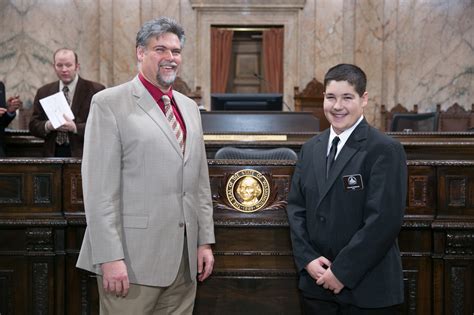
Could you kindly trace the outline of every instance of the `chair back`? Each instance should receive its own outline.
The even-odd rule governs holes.
[[[223,147],[218,150],[215,155],[215,159],[222,159],[245,160],[297,160],[297,156],[296,152],[289,148],[284,147],[271,149],[247,149],[231,147],[227,146],[228,147]]]
[[[471,110],[467,110],[462,107],[457,103],[455,103],[444,111],[441,111],[441,106],[437,104],[437,110],[439,113],[439,123],[438,127],[439,131],[446,132],[463,131],[467,131],[474,128],[474,103],[471,107]]]
[[[319,119],[319,130],[324,130],[329,128],[330,124],[325,116],[323,107],[324,99],[324,85],[315,78],[313,78],[306,86],[301,93],[298,86],[294,86],[294,96],[295,112],[304,111],[311,112],[315,117]]]
[[[394,114],[392,119],[390,131],[413,131],[417,132],[421,131],[427,132],[438,131],[438,112],[431,112],[429,113],[422,113],[418,114],[408,113],[398,113]]]

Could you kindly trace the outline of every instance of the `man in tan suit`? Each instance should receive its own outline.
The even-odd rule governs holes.
[[[140,73],[130,82],[99,92],[93,97],[85,134],[85,141],[82,165],[83,187],[87,227],[77,266],[97,274],[102,314],[192,314],[196,290],[196,273],[199,281],[205,280],[212,272],[214,260],[210,244],[214,243],[213,211],[199,109],[195,102],[171,88],[181,61],[181,51],[184,41],[184,32],[181,26],[170,18],[159,18],[145,23],[137,34],[136,51]]]

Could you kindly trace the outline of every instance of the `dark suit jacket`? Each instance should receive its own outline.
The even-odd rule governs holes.
[[[287,211],[289,220],[295,261],[300,274],[299,286],[305,296],[355,305],[359,307],[370,308],[383,307],[402,303],[404,295],[401,260],[397,240],[402,223],[406,197],[407,170],[405,153],[401,144],[370,126],[363,120],[355,129],[342,149],[335,162],[327,180],[325,174],[329,129],[305,143],[300,152],[300,157],[296,166],[289,195]],[[332,262],[331,269],[336,277],[346,286],[338,295],[317,285],[304,268],[309,262],[323,255]],[[351,174],[358,183],[352,186],[348,182]]]
[[[69,138],[71,149],[71,156],[80,158],[82,157],[84,136],[86,122],[89,112],[92,96],[99,91],[106,88],[101,84],[80,78],[79,76],[73,99],[71,109],[75,117],[74,121],[77,127],[77,134],[69,132]],[[46,134],[45,129],[45,124],[48,119],[39,101],[43,98],[59,92],[59,81],[47,84],[38,90],[33,103],[33,113],[29,125],[29,129],[32,135],[45,139],[45,143],[43,149],[43,155],[46,157],[53,157],[55,152],[55,143],[57,134],[56,130]]]
[[[0,157],[4,157],[5,156],[4,137],[4,133],[5,129],[9,124],[15,117],[16,115],[11,116],[6,113],[4,113],[0,118]]]

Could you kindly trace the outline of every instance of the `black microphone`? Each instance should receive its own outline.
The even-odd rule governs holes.
[[[258,80],[262,81],[266,84],[267,83],[265,79],[261,76],[258,74],[254,72],[253,74]]]
[[[6,99],[5,86],[3,82],[1,80],[0,82],[0,107],[5,108],[6,108]]]
[[[263,78],[263,77],[258,74],[254,72],[253,74],[258,80],[263,82],[266,90],[267,90],[268,93],[268,81]],[[291,112],[293,111],[289,106],[284,100],[282,97],[282,102],[286,109]]]

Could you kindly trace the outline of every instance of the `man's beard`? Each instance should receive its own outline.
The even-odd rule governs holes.
[[[175,80],[177,75],[177,71],[175,71],[171,74],[166,76],[162,75],[160,71],[158,71],[156,77],[156,79],[159,85],[167,88],[173,84]],[[163,63],[159,65],[160,69],[162,66],[171,66],[175,67],[175,70],[177,68],[177,64],[175,63]]]

